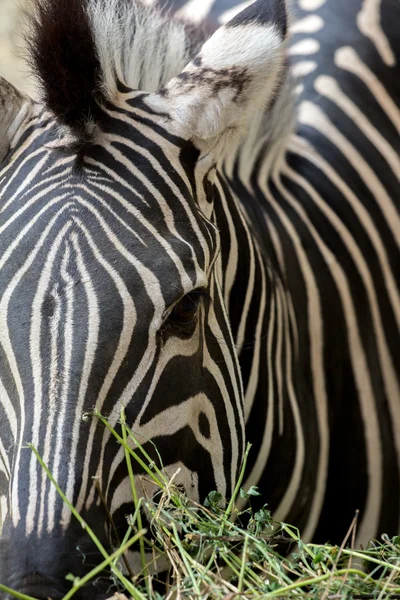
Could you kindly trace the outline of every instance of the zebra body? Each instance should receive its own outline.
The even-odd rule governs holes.
[[[106,546],[110,534],[93,477],[100,484],[121,535],[132,498],[123,453],[99,422],[81,417],[95,407],[116,425],[122,408],[137,438],[155,442],[167,467],[193,498],[200,501],[212,488],[230,496],[239,471],[246,438],[253,444],[245,486],[258,484],[276,517],[298,525],[307,539],[342,541],[356,509],[362,511],[357,535],[362,543],[382,532],[397,533],[399,526],[400,407],[398,354],[399,342],[399,93],[395,79],[399,53],[395,34],[400,17],[394,1],[299,1],[291,42],[287,44],[288,18],[283,0],[259,0],[223,26],[203,45],[200,30],[123,0],[56,1],[38,3],[31,53],[44,89],[44,102],[34,103],[3,81],[0,86],[0,159],[0,473],[0,502],[4,522],[0,550],[0,581],[28,593],[59,598],[67,572],[85,573],[81,555],[93,550],[24,443],[37,447],[63,491]],[[226,21],[234,6],[199,4],[201,16]],[[142,493],[154,493],[144,479]]]

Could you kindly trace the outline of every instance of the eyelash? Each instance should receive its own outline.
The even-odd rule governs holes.
[[[181,298],[174,306],[171,310],[167,318],[165,323],[173,326],[182,328],[187,327],[193,324],[197,317],[200,304],[202,300],[209,300],[210,296],[208,292],[205,288],[200,288],[193,290]],[[187,306],[184,305],[186,301]]]

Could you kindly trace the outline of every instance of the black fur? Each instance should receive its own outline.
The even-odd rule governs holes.
[[[31,25],[28,43],[30,61],[42,87],[43,101],[54,114],[60,123],[69,127],[77,138],[78,143],[84,143],[90,140],[90,135],[93,128],[91,123],[101,120],[101,104],[104,100],[101,87],[101,69],[86,9],[87,0],[33,0],[34,9],[31,19]]]
[[[283,37],[286,38],[288,24],[285,0],[271,0],[267,1],[263,0],[258,0],[234,17],[227,25],[229,27],[241,26],[249,23],[253,23],[262,25],[267,24],[275,25]]]

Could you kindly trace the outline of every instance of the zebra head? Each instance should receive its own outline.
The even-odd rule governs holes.
[[[237,248],[241,235],[249,246],[247,226],[234,197],[225,195],[220,165],[231,156],[252,117],[266,108],[276,90],[284,65],[286,18],[284,0],[258,0],[202,44],[194,29],[144,6],[123,0],[37,0],[29,51],[42,87],[42,100],[34,103],[3,80],[0,85],[0,495],[3,530],[0,548],[0,582],[31,595],[56,599],[67,589],[66,574],[82,575],[94,564],[94,549],[26,445],[33,443],[69,501],[96,533],[101,542],[108,546],[110,535],[106,513],[98,492],[104,497],[119,535],[123,537],[132,497],[123,449],[97,419],[82,417],[96,408],[116,427],[122,410],[134,434],[154,459],[153,441],[162,457],[164,465],[193,499],[200,500],[213,488],[228,497],[232,492],[244,449],[244,406],[239,362],[230,324],[230,312],[234,309],[232,268],[239,261],[244,273],[249,269],[248,256],[238,258]],[[153,494],[137,465],[138,493]],[[107,591],[99,586],[89,597],[103,598]]]

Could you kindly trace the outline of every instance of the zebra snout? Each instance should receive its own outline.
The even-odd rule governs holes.
[[[32,597],[36,600],[62,600],[67,590],[64,585],[60,584],[60,586],[51,584],[46,579],[34,574],[35,582],[29,582],[33,576],[26,576],[24,584],[17,586],[13,586],[13,592],[17,592],[26,596]],[[79,600],[104,600],[112,595],[112,592],[108,593],[86,588],[74,594],[74,599]],[[0,592],[0,600],[14,600],[14,596],[3,596]]]
[[[13,585],[14,590],[21,594],[32,597],[38,600],[61,600],[65,594],[65,590],[61,590],[55,583],[46,577],[38,573],[32,573],[27,575],[20,577],[17,585]]]
[[[39,600],[61,600],[70,588],[71,584],[64,581],[57,581],[51,580],[37,573],[33,573],[20,579],[16,586],[15,582],[12,586],[13,591]],[[110,581],[105,589],[101,589],[97,586],[93,587],[87,587],[79,591],[74,594],[74,600],[104,600],[113,594],[109,592],[110,586]],[[14,597],[3,597],[0,592],[0,600],[14,600]]]

